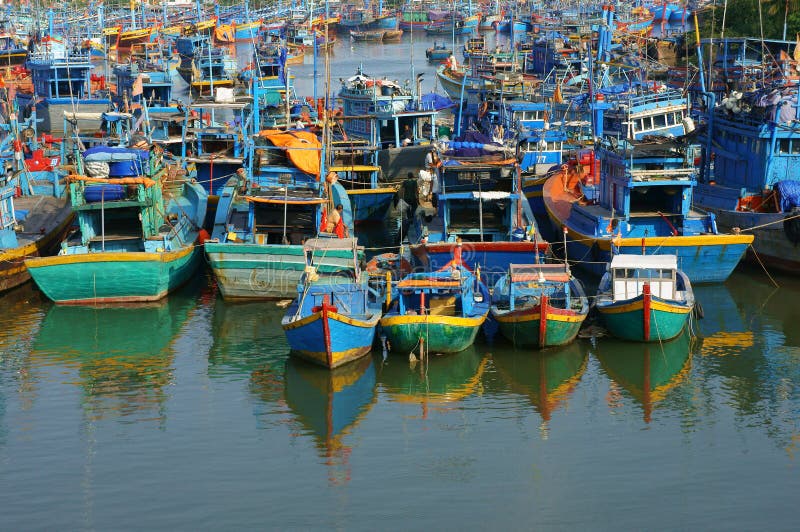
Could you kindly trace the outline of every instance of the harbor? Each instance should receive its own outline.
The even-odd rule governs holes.
[[[791,40],[794,19],[763,25],[761,37],[724,37],[728,2],[465,2],[461,3],[375,2],[208,3],[188,2],[9,6],[0,39],[0,163],[0,471],[4,529],[438,528],[789,528],[796,519],[791,500],[800,484],[793,472],[800,441],[796,313],[800,135],[800,40]]]

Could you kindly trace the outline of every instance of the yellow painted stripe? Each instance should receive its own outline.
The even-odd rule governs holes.
[[[371,319],[366,321],[358,320],[351,318],[335,312],[328,312],[328,318],[348,325],[366,328],[374,327],[377,321],[377,314]],[[283,330],[291,330],[311,323],[321,318],[321,312],[317,312],[299,320],[283,325]]]
[[[103,252],[67,255],[29,259],[26,263],[29,269],[33,268],[82,263],[117,262],[171,262],[179,259],[193,252],[194,246],[190,246],[180,250],[160,253],[156,252]]]
[[[688,247],[751,244],[755,235],[718,235],[710,234],[708,235],[682,236],[671,236],[649,237],[644,239],[645,247],[655,248],[662,246]],[[589,248],[596,242],[600,250],[611,251],[612,237],[604,237],[598,238],[579,232],[567,226],[569,239],[583,242]],[[642,247],[642,237],[629,237],[620,239],[620,247]],[[558,224],[563,226],[563,222],[555,214],[546,201],[545,203],[548,213],[551,219]]]
[[[371,348],[370,346],[355,348],[331,353],[332,363],[330,367],[336,367],[351,361],[370,352]],[[308,360],[329,368],[327,353],[323,352],[310,351],[306,350],[293,350],[292,353]]]
[[[365,189],[351,190],[347,190],[347,194],[350,195],[374,194],[378,194],[385,193],[383,194],[393,193],[397,192],[397,187],[391,187],[389,188]]]
[[[472,327],[480,325],[485,319],[485,315],[478,318],[469,318],[449,316],[433,315],[406,315],[402,316],[397,316],[385,317],[381,319],[381,325],[386,326],[424,324],[436,324],[457,326],[466,327]]]
[[[597,306],[602,313],[610,314],[614,314],[634,311],[643,310],[643,300],[638,300],[627,304],[616,306]],[[651,300],[650,308],[652,310],[678,314],[687,314],[691,311],[690,307],[679,305],[675,305],[654,300]]]
[[[532,321],[538,321],[540,318],[540,313],[534,313],[536,314],[514,315],[506,315],[502,316],[496,315],[495,318],[498,322],[509,323],[522,323]],[[547,321],[557,321],[562,322],[577,323],[581,322],[585,319],[586,315],[568,315],[549,313],[547,315]]]
[[[70,213],[58,227],[57,227],[49,234],[44,238],[22,247],[8,250],[0,254],[0,262],[7,262],[16,259],[23,258],[36,252],[39,245],[45,247],[71,223],[74,217],[74,214]]]

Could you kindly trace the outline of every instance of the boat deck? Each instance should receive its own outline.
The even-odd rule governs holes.
[[[50,196],[25,196],[14,199],[15,211],[28,211],[27,217],[19,222],[24,229],[16,234],[21,247],[38,241],[42,236],[53,231],[68,215],[70,208],[66,198],[57,198]]]

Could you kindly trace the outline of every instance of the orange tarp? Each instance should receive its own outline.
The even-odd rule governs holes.
[[[259,132],[259,136],[265,138],[276,146],[285,148],[290,161],[299,169],[304,172],[316,176],[319,180],[321,169],[321,153],[322,145],[314,133],[306,131],[294,131],[286,132],[278,130],[264,130]]]
[[[155,185],[155,181],[149,178],[143,177],[115,178],[97,178],[81,175],[74,174],[66,176],[68,181],[80,181],[97,183],[114,184],[126,185],[131,184],[141,184],[148,188]]]

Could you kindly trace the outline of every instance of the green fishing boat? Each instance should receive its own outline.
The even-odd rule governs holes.
[[[38,287],[53,301],[64,304],[87,304],[156,301],[186,282],[194,273],[202,260],[202,247],[197,245],[207,205],[207,191],[175,167],[168,167],[159,148],[142,150],[119,147],[97,147],[84,151],[77,171],[82,172],[85,163],[98,163],[85,168],[102,171],[101,175],[84,175],[80,173],[68,176],[72,209],[75,213],[79,230],[63,243],[57,256],[29,259],[25,264]]]

